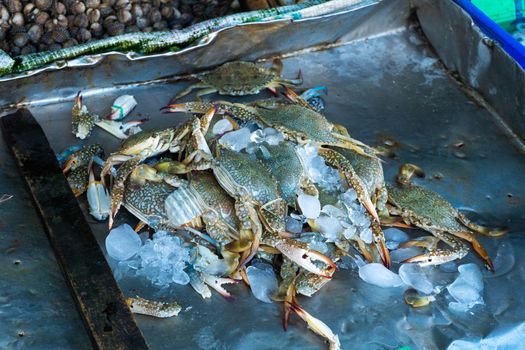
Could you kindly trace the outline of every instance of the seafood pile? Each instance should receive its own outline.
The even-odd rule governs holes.
[[[175,96],[163,110],[167,113],[192,113],[188,120],[170,128],[143,130],[138,126],[146,121],[122,122],[137,103],[130,95],[117,99],[108,118],[101,118],[89,112],[78,93],[73,110],[73,134],[84,139],[96,125],[123,140],[121,147],[104,159],[104,150],[97,144],[69,149],[59,156],[73,192],[78,196],[86,192],[91,215],[98,220],[108,220],[110,232],[106,240],[107,253],[118,262],[118,273],[140,275],[161,289],[173,284],[190,284],[204,299],[212,296],[211,288],[228,299],[231,295],[223,285],[243,282],[252,289],[254,296],[261,301],[282,303],[285,330],[292,312],[304,320],[312,331],[324,338],[332,349],[340,349],[339,339],[329,326],[303,309],[299,302],[300,295],[311,296],[324,287],[348,258],[358,266],[360,277],[367,282],[385,287],[409,285],[404,300],[413,307],[427,306],[438,292],[418,276],[421,266],[443,264],[464,258],[471,247],[490,271],[494,269],[492,260],[477,239],[476,235],[501,236],[506,230],[488,228],[472,222],[438,194],[412,182],[412,178],[425,176],[423,170],[411,163],[401,166],[395,185],[385,183],[381,150],[354,139],[344,126],[332,123],[323,114],[322,86],[296,93],[303,80],[282,78],[282,63],[277,58],[270,69],[247,62],[230,62],[212,71],[193,75],[197,82]],[[448,288],[457,301],[456,309],[467,309],[480,302],[479,267],[473,263],[460,266],[460,277]],[[160,317],[175,316],[181,308],[139,298],[129,301],[134,311]],[[256,95],[264,88],[273,91],[274,97],[242,104],[223,100],[205,101],[200,98],[213,93],[228,96]],[[134,229],[127,225],[112,228],[122,206],[140,221]],[[429,235],[410,240],[402,231],[386,227],[417,228],[427,231]],[[194,102],[179,102],[195,89],[200,89]],[[156,233],[142,240],[138,235],[146,226]],[[399,274],[389,271],[392,261],[400,263]],[[473,292],[468,299],[459,289]]]

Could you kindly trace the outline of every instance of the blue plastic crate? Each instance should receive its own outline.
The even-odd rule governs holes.
[[[467,12],[486,35],[500,44],[500,45],[510,56],[514,58],[521,67],[525,69],[525,47],[510,34],[495,22],[468,0],[453,0]]]

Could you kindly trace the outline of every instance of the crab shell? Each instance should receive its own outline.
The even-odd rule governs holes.
[[[295,206],[295,199],[301,187],[307,180],[302,163],[295,150],[295,144],[289,142],[285,142],[275,146],[269,145],[265,146],[271,156],[267,158],[262,157],[261,161],[267,165],[268,165],[274,178],[277,180],[282,197],[289,206]]]
[[[457,221],[458,213],[457,211],[451,204],[438,194],[425,188],[420,186],[412,185],[405,187],[391,186],[387,186],[389,197],[389,202],[403,211],[402,217],[408,219],[410,223],[420,227],[422,226],[452,233],[466,230],[466,228]]]
[[[125,187],[123,204],[126,209],[136,217],[147,224],[151,227],[156,230],[163,226],[170,226],[169,219],[164,209],[164,204],[166,199],[174,190],[174,188],[164,182],[159,182],[145,181],[142,185],[128,180]]]
[[[276,182],[269,171],[261,162],[252,160],[248,155],[236,152],[219,146],[216,151],[218,163],[213,167],[213,171],[218,181],[221,185],[232,197],[239,198],[245,198],[260,208],[260,215],[263,222],[267,228],[274,232],[284,231],[285,224],[286,206],[280,195],[280,191]]]
[[[197,78],[204,83],[216,88],[218,93],[224,95],[231,95],[235,96],[257,94],[263,89],[271,85],[279,79],[279,72],[259,67],[253,63],[249,62],[238,61],[226,63],[212,71],[197,75]]]

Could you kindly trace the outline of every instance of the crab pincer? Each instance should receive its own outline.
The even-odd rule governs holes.
[[[202,274],[202,280],[208,285],[215,290],[222,296],[227,299],[233,299],[233,296],[221,285],[228,284],[235,284],[239,282],[231,278],[228,278],[218,277],[206,274]]]
[[[308,327],[315,333],[326,339],[329,343],[329,350],[340,350],[340,342],[338,337],[325,323],[318,319],[313,316],[296,303],[294,302],[285,301],[289,308],[307,323]]]
[[[326,278],[332,278],[332,275],[337,268],[334,262],[327,256],[317,251],[306,248],[308,244],[288,239],[276,244],[275,248],[279,250],[282,254],[300,266],[308,271]],[[319,263],[313,263],[315,262],[322,262],[330,267],[325,269],[318,267]]]

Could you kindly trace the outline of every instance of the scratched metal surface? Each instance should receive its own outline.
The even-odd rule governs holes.
[[[387,181],[392,181],[400,164],[409,161],[425,168],[428,178],[419,182],[440,193],[473,218],[482,218],[489,224],[509,227],[511,231],[506,237],[495,239],[480,238],[491,256],[496,257],[496,274],[485,273],[484,306],[465,316],[454,315],[447,310],[446,291],[428,308],[414,310],[405,305],[402,298],[403,288],[381,289],[362,282],[354,270],[341,270],[325,288],[312,298],[301,297],[300,302],[310,312],[324,321],[339,335],[343,348],[393,349],[405,344],[415,348],[444,348],[453,341],[467,338],[474,340],[515,329],[523,338],[523,327],[517,328],[525,314],[525,300],[520,297],[525,278],[525,262],[520,253],[525,246],[525,163],[523,155],[513,145],[495,117],[467,94],[447,72],[421,32],[405,23],[408,7],[405,1],[395,1],[373,10],[366,25],[358,20],[342,45],[286,55],[284,76],[292,77],[302,68],[305,86],[325,85],[328,89],[326,114],[330,120],[345,125],[353,136],[372,145],[394,144],[395,158],[388,158],[384,164]],[[76,349],[90,346],[38,220],[5,147],[0,147],[1,171],[0,192],[14,194],[15,198],[1,205],[0,234],[2,277],[0,281],[0,348]],[[184,310],[177,318],[162,320],[136,316],[151,349],[246,349],[293,348],[316,349],[324,346],[322,340],[308,331],[298,319],[294,318],[287,333],[282,331],[280,321],[280,306],[260,303],[251,296],[248,289],[240,285],[229,288],[236,297],[232,303],[216,295],[204,301],[186,285],[166,291],[157,291],[138,281],[127,279],[120,282],[125,293],[179,301]],[[178,91],[186,86],[186,82],[110,86],[75,86],[62,90],[59,83],[53,86],[63,99],[54,103],[42,102],[29,108],[42,125],[53,147],[58,151],[77,142],[70,131],[71,95],[80,88],[86,90],[85,102],[91,110],[104,115],[117,95],[133,94],[139,103],[132,116],[152,118],[145,128],[171,125],[182,120],[181,116],[160,114],[158,110]],[[114,150],[119,143],[101,130],[95,130],[88,142],[101,142],[108,152]],[[101,245],[107,233],[106,226],[89,219]],[[456,275],[436,268],[434,278],[450,282]],[[271,43],[260,55],[279,52],[278,41],[274,38]],[[127,78],[122,81],[133,81],[134,72],[123,70]],[[470,253],[462,262],[480,262]],[[440,1],[440,11],[452,5],[447,1]],[[124,214],[119,216],[117,224],[131,218]],[[314,33],[314,21],[309,32],[301,28],[303,34]],[[432,8],[427,2],[425,9],[427,17]],[[453,145],[460,141],[465,144],[460,149]],[[161,69],[160,76],[172,73]],[[37,98],[53,94],[48,91]],[[504,118],[520,118],[514,114]]]

